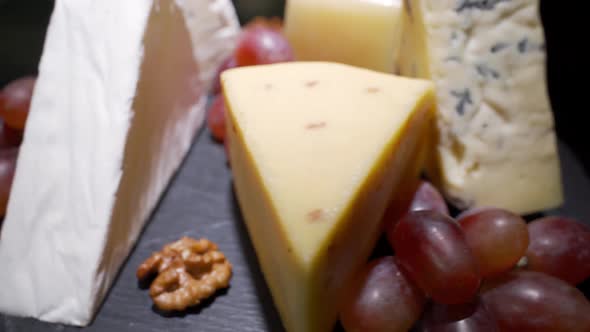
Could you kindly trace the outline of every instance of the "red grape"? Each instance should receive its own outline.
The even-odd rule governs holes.
[[[581,292],[572,286],[556,278],[542,273],[530,271],[520,271],[507,274],[495,281],[495,287],[483,293],[484,303],[494,316],[502,332],[590,332],[590,304]]]
[[[447,305],[435,303],[431,303],[427,308],[421,319],[417,332],[498,332],[499,330],[495,319],[487,309],[480,299],[477,299],[472,302],[463,304],[451,305]]]
[[[5,215],[13,179],[16,166],[16,161],[18,154],[18,148],[0,149],[0,217]]]
[[[519,216],[508,211],[494,208],[481,209],[473,213],[464,214],[458,221],[462,228],[469,246],[476,259],[481,277],[493,276],[511,269],[524,255],[527,249],[529,242],[528,232],[526,222]]]
[[[430,183],[426,181],[422,181],[417,190],[411,203],[410,207],[410,211],[429,210],[434,210],[440,212],[444,214],[449,215],[449,210],[443,197],[439,191]]]
[[[562,217],[546,217],[534,221],[529,224],[528,228],[530,239],[530,244],[526,253],[528,261],[528,268],[532,270],[543,272],[561,279],[573,285],[575,285],[590,277],[590,227],[575,220]]]
[[[222,95],[216,96],[209,109],[207,121],[209,129],[213,137],[219,142],[223,142],[225,138],[225,111],[226,113],[224,99]]]
[[[401,219],[394,229],[389,238],[400,262],[420,288],[434,300],[441,303],[450,304],[464,303],[470,301],[477,292],[481,279],[478,273],[475,260],[470,250],[460,227],[452,218],[439,212],[430,210],[411,212]]]
[[[0,149],[13,147],[17,147],[21,144],[23,136],[23,130],[14,129],[1,123],[0,128],[1,133],[0,136]]]
[[[407,279],[398,266],[394,257],[389,256],[372,261],[366,266],[352,283],[345,295],[340,316],[343,325],[346,331],[380,332],[397,331],[406,331],[411,327],[421,314],[425,301],[423,294]]]
[[[383,225],[389,232],[393,231],[396,224],[405,214],[411,211],[426,210],[435,210],[445,214],[449,215],[449,210],[442,196],[433,185],[426,181],[419,180],[409,186],[408,184],[406,189],[396,195],[389,205],[383,217]]]
[[[275,29],[261,25],[256,25],[243,31],[238,41],[236,49],[234,53],[237,65],[244,66],[267,64],[290,61],[294,60],[293,51],[285,36],[279,31]]]
[[[28,115],[31,100],[36,79],[35,77],[24,77],[11,82],[5,86],[0,93],[0,117],[2,117],[6,125],[19,130],[24,129]]]
[[[229,57],[224,60],[218,69],[216,73],[214,78],[214,82],[212,87],[212,91],[213,95],[216,95],[220,93],[222,89],[220,78],[221,73],[226,70],[237,67],[237,64],[235,59],[233,55],[230,55]]]

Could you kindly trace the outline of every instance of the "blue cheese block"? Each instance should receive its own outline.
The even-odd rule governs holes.
[[[555,207],[561,204],[563,199],[559,160],[557,152],[553,117],[546,89],[545,66],[545,44],[542,25],[540,21],[538,0],[405,0],[402,23],[403,31],[399,57],[398,69],[403,75],[431,79],[435,82],[438,103],[437,132],[433,140],[430,173],[449,199],[460,208],[479,206],[496,206],[522,213],[528,213]]]

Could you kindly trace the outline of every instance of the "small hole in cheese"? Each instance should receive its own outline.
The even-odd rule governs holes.
[[[313,129],[317,129],[324,128],[326,126],[326,122],[325,122],[321,121],[323,122],[318,122],[310,123],[306,125],[305,129],[311,130]]]
[[[313,223],[314,222],[321,221],[319,220],[323,219],[324,214],[322,209],[314,209],[307,214],[308,221]]]
[[[316,86],[319,82],[317,80],[313,80],[311,81],[307,81],[305,84],[306,87],[311,87],[309,88]]]

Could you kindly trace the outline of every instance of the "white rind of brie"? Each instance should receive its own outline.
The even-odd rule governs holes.
[[[12,315],[37,317],[42,320],[83,326],[89,324],[165,188],[182,161],[204,119],[207,90],[219,64],[232,48],[240,28],[230,0],[57,0],[48,30],[38,78],[24,139],[21,149],[7,213],[0,239],[0,311]]]

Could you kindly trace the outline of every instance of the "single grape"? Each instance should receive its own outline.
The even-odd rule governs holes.
[[[409,212],[395,227],[389,239],[392,244],[399,262],[407,269],[411,277],[421,289],[435,301],[446,304],[455,304],[469,302],[477,292],[481,279],[478,273],[475,260],[470,250],[460,227],[452,218],[437,211],[429,210]]]
[[[238,66],[245,66],[276,63],[281,62],[293,61],[294,57],[292,48],[286,38],[281,32],[271,28],[259,25],[244,30],[239,38],[234,55]]]
[[[502,332],[590,332],[590,303],[578,289],[554,277],[542,273],[530,271],[509,272],[493,282],[495,286],[482,294],[484,303],[496,320]]]
[[[237,67],[237,64],[233,54],[229,56],[222,62],[215,75],[214,82],[212,88],[212,94],[215,95],[219,94],[221,92],[222,88],[220,80],[220,76],[223,71]]]
[[[528,226],[530,240],[530,244],[526,253],[528,261],[528,269],[543,272],[561,279],[573,285],[577,285],[586,279],[590,277],[590,227],[575,220],[562,217],[546,217],[532,221]]]
[[[528,232],[526,223],[520,216],[505,210],[494,208],[489,208],[485,209],[480,209],[473,213],[467,213],[457,220],[462,228],[467,242],[476,260],[481,276],[486,277],[496,275],[511,269],[525,255],[529,242]]]
[[[224,141],[226,128],[225,127],[225,113],[226,111],[224,99],[222,95],[217,95],[214,99],[209,109],[207,121],[208,126],[210,131],[212,135],[217,141],[222,142]]]
[[[393,231],[396,224],[405,214],[411,211],[428,210],[435,210],[447,215],[449,215],[449,211],[443,197],[437,189],[431,184],[429,182],[420,180],[413,184],[406,190],[396,195],[389,205],[383,217],[383,224],[386,230]]]
[[[426,181],[422,181],[417,190],[411,203],[410,208],[411,211],[428,210],[434,210],[440,212],[444,214],[449,215],[449,210],[447,205],[443,197],[439,191],[430,183]]]
[[[16,162],[18,154],[18,148],[9,148],[0,150],[0,217],[5,215],[10,193],[15,170],[16,168]]]
[[[1,123],[0,128],[0,149],[10,148],[13,147],[17,147],[21,144],[23,136],[23,130],[14,129]]]
[[[432,303],[428,306],[420,320],[418,327],[417,332],[500,332],[495,319],[487,309],[480,299],[476,298],[474,301],[463,304],[449,305]]]
[[[4,121],[5,124],[15,129],[23,130],[25,126],[28,115],[31,100],[36,80],[36,77],[24,77],[11,82],[5,86],[0,93],[0,116]]]
[[[345,295],[340,315],[341,321],[346,331],[380,332],[399,331],[407,331],[415,322],[422,312],[425,301],[423,294],[411,283],[400,269],[394,257],[390,256],[377,259],[369,263],[359,274],[351,284]]]

